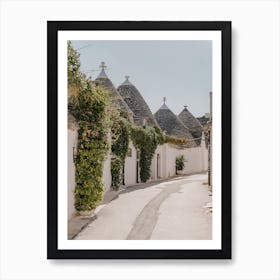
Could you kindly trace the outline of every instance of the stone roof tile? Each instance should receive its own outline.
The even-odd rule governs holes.
[[[104,62],[102,62],[100,67],[102,68],[102,69],[95,81],[98,81],[101,85],[103,87],[107,90],[109,91],[109,96],[112,100],[112,103],[119,107],[122,110],[128,113],[131,117],[132,119],[133,113],[129,107],[123,99],[105,72],[105,69],[106,67]]]
[[[188,146],[191,147],[195,147],[196,145],[195,141],[193,141],[193,137],[189,130],[179,119],[166,105],[165,102],[155,114],[155,117],[158,123],[162,130],[166,132],[167,135],[173,136],[181,138],[186,138],[190,140]]]
[[[128,106],[134,114],[134,120],[135,124],[141,126],[145,124],[149,126],[158,126],[157,122],[152,113],[149,107],[145,101],[141,94],[135,86],[128,80],[128,76],[126,76],[126,79],[117,89],[119,93]]]
[[[195,139],[197,138],[201,138],[199,139],[197,139],[196,142],[199,146],[201,142],[202,133],[203,129],[201,124],[200,123],[191,113],[187,108],[187,106],[184,106],[184,108],[182,111],[178,116],[178,117],[182,122],[184,125],[188,127],[190,132]]]

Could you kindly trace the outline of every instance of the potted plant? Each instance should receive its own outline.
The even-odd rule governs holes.
[[[176,173],[177,175],[181,175],[183,174],[183,170],[185,166],[185,160],[184,155],[179,155],[181,156],[177,156],[176,159]]]

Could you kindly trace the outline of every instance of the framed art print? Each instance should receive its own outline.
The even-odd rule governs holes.
[[[48,21],[48,31],[48,236],[48,259],[231,259],[231,21],[140,22]]]

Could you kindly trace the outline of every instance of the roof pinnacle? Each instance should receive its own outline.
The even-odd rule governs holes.
[[[163,103],[161,107],[159,108],[162,109],[168,109],[168,108],[165,103],[166,103],[166,97],[163,97]]]
[[[104,64],[106,63],[102,61],[99,67],[100,68],[103,70],[104,70],[108,67]]]
[[[105,69],[108,67],[104,64],[106,63],[102,61],[99,67],[100,69],[101,67],[101,71],[97,78],[108,78],[105,72]]]
[[[131,85],[131,81],[130,83],[129,78],[130,76],[127,75],[123,77],[125,77],[125,81],[121,84],[124,85]]]

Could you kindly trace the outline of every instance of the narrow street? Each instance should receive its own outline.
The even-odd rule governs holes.
[[[204,240],[212,238],[212,219],[211,215],[205,206],[212,201],[209,195],[208,186],[204,183],[208,180],[206,173],[179,177],[159,183],[153,183],[129,187],[121,192],[118,198],[105,205],[97,214],[97,218],[78,234],[75,239],[84,240],[145,240],[149,239],[158,240]]]

